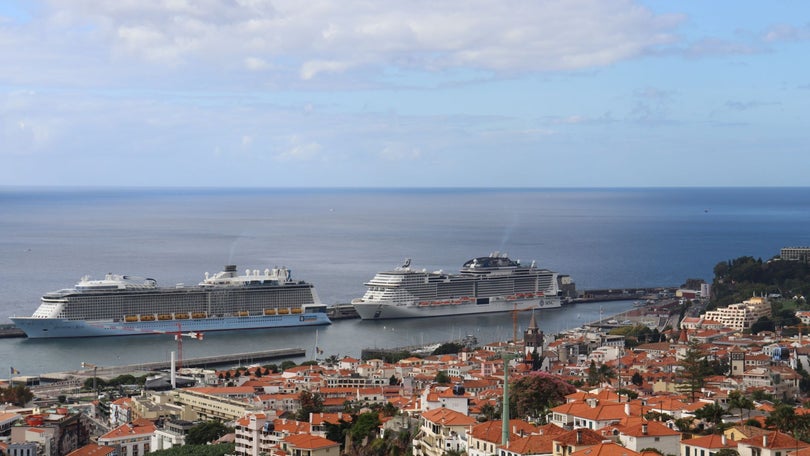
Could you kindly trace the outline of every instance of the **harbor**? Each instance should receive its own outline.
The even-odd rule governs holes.
[[[331,325],[318,327],[278,328],[267,330],[254,330],[206,332],[204,340],[186,339],[183,344],[184,359],[279,349],[289,347],[302,347],[306,352],[305,356],[294,358],[296,362],[335,355],[359,357],[363,349],[425,345],[463,338],[473,334],[481,344],[511,339],[513,331],[513,312],[488,314],[378,321],[355,319],[336,320]],[[75,338],[67,345],[63,339],[29,339],[23,337],[0,339],[0,359],[8,359],[10,365],[23,376],[37,376],[45,373],[77,370],[82,362],[103,366],[135,365],[156,362],[168,362],[172,351],[178,352],[177,340],[170,334]],[[547,334],[556,333],[597,320],[602,316],[612,315],[634,308],[633,301],[611,301],[597,304],[567,304],[560,308],[536,311],[537,322]],[[517,316],[518,329],[528,324],[531,313],[521,309]]]

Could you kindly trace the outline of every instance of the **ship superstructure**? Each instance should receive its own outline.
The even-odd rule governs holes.
[[[330,324],[325,305],[321,303],[312,284],[293,280],[289,270],[285,268],[245,271],[245,275],[239,275],[235,265],[227,265],[222,272],[213,275],[205,274],[205,279],[196,286],[159,287],[154,279],[112,274],[107,274],[104,279],[96,280],[84,277],[72,288],[44,294],[41,304],[31,317],[12,317],[11,320],[31,338],[79,337],[167,333],[179,331],[216,331]]]
[[[440,271],[412,270],[409,259],[401,266],[389,271],[379,272],[366,284],[367,290],[362,298],[354,299],[352,303],[362,319],[386,319],[424,317],[511,311],[517,309],[535,308],[539,309],[561,307],[560,290],[557,273],[546,269],[537,268],[534,262],[529,265],[524,265],[506,255],[496,252],[488,256],[474,258],[464,263],[459,273],[450,274]]]

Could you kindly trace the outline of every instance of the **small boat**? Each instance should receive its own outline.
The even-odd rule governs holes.
[[[289,314],[290,312],[289,308],[279,308],[278,310],[278,314]]]
[[[247,311],[239,311],[238,313],[237,311],[237,316],[241,317],[245,317],[249,316],[249,312]]]
[[[152,314],[143,314],[139,316],[140,321],[153,321],[155,320],[155,316]]]
[[[298,314],[302,313],[302,309],[300,308],[292,308],[291,311],[292,314]]]
[[[207,318],[207,314],[204,312],[195,312],[193,313],[192,314],[192,318],[196,319]]]
[[[189,319],[189,314],[187,313],[175,313],[174,316],[175,319]]]
[[[125,321],[128,322],[134,322],[138,321],[138,317],[134,315],[129,315],[125,316]]]
[[[170,314],[159,314],[158,316],[158,320],[164,321],[167,320],[172,320],[173,318],[174,317]]]
[[[277,313],[276,309],[264,309],[264,315],[268,316],[272,315],[276,315]]]

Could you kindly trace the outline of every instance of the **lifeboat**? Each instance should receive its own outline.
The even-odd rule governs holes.
[[[140,321],[153,321],[155,320],[155,316],[152,314],[143,314],[139,316]]]
[[[158,320],[172,320],[173,318],[174,317],[170,314],[159,314],[158,316]]]
[[[206,318],[207,316],[208,315],[204,312],[195,312],[190,316],[195,319]]]
[[[430,302],[426,301],[422,301],[417,305],[422,306],[426,306],[430,304]]]
[[[237,316],[241,317],[245,317],[249,316],[249,312],[247,311],[239,311],[238,313],[237,311]]]
[[[128,322],[134,322],[138,321],[138,317],[134,315],[129,315],[125,316],[125,321]]]
[[[302,309],[300,308],[292,308],[291,311],[292,314],[300,314],[302,313]]]
[[[266,316],[272,315],[276,315],[277,313],[276,309],[264,309],[264,315],[268,315]]]
[[[175,319],[189,319],[189,314],[187,313],[175,313],[174,316]]]
[[[278,310],[278,314],[289,314],[290,312],[289,308],[279,308]]]

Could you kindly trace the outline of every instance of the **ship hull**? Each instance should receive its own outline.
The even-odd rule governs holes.
[[[523,310],[530,309],[548,309],[561,307],[561,301],[557,296],[531,299],[518,299],[514,300],[499,298],[490,298],[487,303],[477,303],[473,301],[463,303],[443,305],[420,305],[414,302],[401,304],[365,301],[358,299],[352,302],[361,319],[372,320],[414,318],[452,316],[489,313],[508,312],[517,309]]]
[[[30,338],[34,339],[55,338],[69,338],[159,334],[185,332],[201,332],[280,328],[285,327],[314,326],[329,325],[331,322],[325,313],[305,313],[301,314],[238,317],[236,316],[178,320],[127,322],[109,320],[91,321],[50,318],[17,317],[11,318],[12,322]]]

